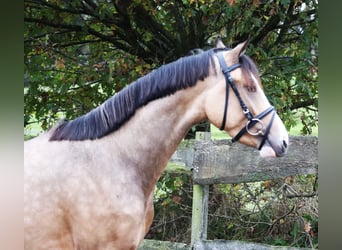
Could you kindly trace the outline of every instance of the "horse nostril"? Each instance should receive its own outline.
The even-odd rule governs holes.
[[[286,149],[287,147],[288,146],[286,141],[284,139],[283,141],[283,145]]]

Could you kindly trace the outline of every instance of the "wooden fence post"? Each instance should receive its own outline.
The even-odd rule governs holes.
[[[196,241],[202,240],[206,240],[207,238],[208,211],[208,205],[209,185],[204,185],[194,184],[193,187],[192,215],[191,236],[191,246],[193,246]],[[196,132],[196,140],[210,140],[211,136],[210,132]],[[196,166],[193,165],[195,173],[198,169]]]

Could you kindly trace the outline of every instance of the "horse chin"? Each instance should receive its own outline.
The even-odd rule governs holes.
[[[275,151],[274,150],[268,142],[265,142],[265,143],[261,149],[260,150],[260,156],[263,158],[271,157],[274,158],[277,156]]]

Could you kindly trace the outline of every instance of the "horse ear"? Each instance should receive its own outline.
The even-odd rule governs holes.
[[[223,48],[221,49],[225,48],[226,48],[226,47],[222,41],[220,37],[218,37],[217,39],[216,37],[215,44],[215,48]]]
[[[246,50],[247,46],[249,42],[249,40],[247,40],[239,44],[233,49],[234,53],[236,53],[237,57],[238,57],[244,54]]]

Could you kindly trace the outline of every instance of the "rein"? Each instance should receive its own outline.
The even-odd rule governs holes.
[[[275,110],[273,106],[271,106],[258,115],[254,117],[247,107],[245,103],[242,99],[240,94],[235,84],[233,79],[230,74],[230,72],[242,66],[238,63],[232,65],[228,67],[225,62],[222,52],[216,54],[218,58],[221,68],[226,80],[226,90],[224,110],[223,118],[222,123],[220,130],[224,130],[226,123],[228,105],[229,93],[229,86],[230,86],[238,99],[243,112],[248,120],[245,126],[232,138],[232,142],[236,142],[246,133],[247,133],[253,136],[262,136],[262,140],[258,150],[260,150],[266,141],[272,125],[276,114]],[[266,128],[265,127],[262,119],[271,113],[272,111],[272,116],[270,121]],[[255,126],[257,123],[262,127],[256,132],[252,132],[251,128]]]

